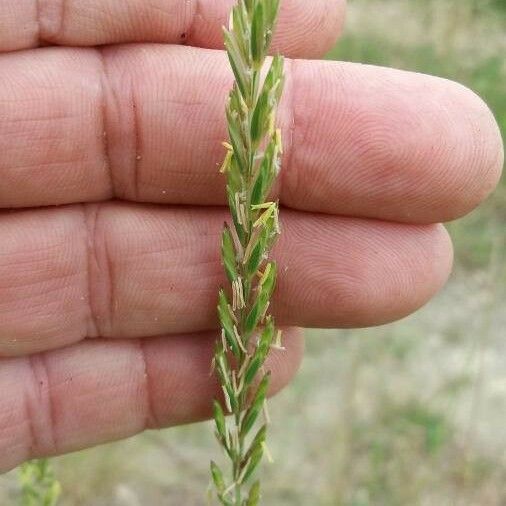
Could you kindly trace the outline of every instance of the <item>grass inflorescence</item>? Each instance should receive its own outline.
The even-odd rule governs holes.
[[[273,184],[279,172],[282,147],[280,130],[276,128],[276,113],[284,85],[283,60],[281,56],[274,56],[264,78],[262,73],[269,49],[279,9],[279,0],[238,0],[231,14],[229,29],[224,31],[225,44],[235,80],[226,108],[229,136],[229,142],[223,143],[227,151],[221,170],[227,177],[227,192],[232,224],[224,227],[221,250],[223,263],[231,288],[219,292],[218,313],[222,328],[221,338],[217,341],[214,359],[214,367],[223,391],[223,402],[214,401],[216,436],[230,463],[230,473],[224,473],[215,461],[211,463],[211,473],[219,501],[225,506],[254,506],[260,503],[260,485],[258,480],[249,486],[267,448],[266,443],[267,424],[266,397],[271,376],[264,366],[271,347],[280,345],[281,336],[268,312],[271,297],[276,285],[277,267],[269,258],[269,253],[279,233],[278,202],[268,200]]]
[[[56,506],[61,493],[61,488],[59,483],[56,479],[48,459],[40,459],[24,463],[20,468],[19,475],[19,479],[21,487],[21,506]]]

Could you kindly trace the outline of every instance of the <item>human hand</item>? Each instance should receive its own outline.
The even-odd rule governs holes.
[[[132,435],[146,428],[179,424],[206,418],[217,387],[209,373],[217,320],[215,312],[217,287],[224,282],[218,247],[225,218],[224,180],[216,168],[224,155],[220,143],[225,138],[224,103],[232,78],[224,52],[205,49],[222,47],[221,27],[233,0],[157,0],[153,2],[108,0],[38,0],[13,0],[0,4],[0,206],[0,332],[0,470],[6,470],[31,457],[62,453]],[[462,216],[478,205],[496,185],[504,161],[500,134],[490,111],[472,92],[454,83],[423,75],[354,64],[292,60],[287,65],[287,86],[280,119],[284,130],[285,154],[278,194],[282,204],[283,233],[276,251],[280,274],[273,312],[285,329],[286,352],[272,354],[273,394],[294,375],[302,355],[302,339],[296,326],[351,327],[381,324],[405,316],[423,305],[445,282],[451,268],[452,252],[449,237],[440,223]],[[291,0],[284,3],[275,48],[293,58],[317,58],[332,46],[343,19],[343,2]],[[107,44],[99,49],[83,47]]]

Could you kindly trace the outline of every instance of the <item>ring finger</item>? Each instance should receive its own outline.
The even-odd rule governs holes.
[[[216,327],[216,294],[219,286],[225,283],[217,246],[227,211],[217,208],[166,208],[113,202],[108,204],[79,205],[50,209],[3,213],[0,220],[0,355],[14,355],[32,353],[78,342],[87,337],[138,337],[202,331]],[[405,225],[369,220],[321,215],[283,210],[283,233],[274,254],[280,267],[279,284],[273,303],[273,310],[279,324],[312,327],[363,326],[383,323],[405,316],[422,305],[444,284],[450,271],[452,256],[451,244],[444,228],[437,225]]]

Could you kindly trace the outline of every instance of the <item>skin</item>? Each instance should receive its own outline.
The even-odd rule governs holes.
[[[0,364],[0,471],[5,471],[32,457],[59,454],[133,435],[145,429],[186,423],[206,418],[217,387],[209,368],[216,333],[216,292],[224,280],[217,245],[226,212],[222,178],[216,168],[224,154],[219,142],[225,138],[224,101],[232,79],[221,45],[220,26],[225,23],[232,0],[129,0],[18,0],[0,4]],[[280,114],[286,148],[277,195],[282,204],[283,234],[275,252],[281,275],[272,310],[285,330],[286,351],[272,353],[273,394],[290,382],[301,361],[304,346],[298,326],[358,327],[385,323],[406,316],[427,302],[446,282],[452,265],[452,245],[442,223],[465,215],[481,203],[497,185],[503,163],[503,148],[498,128],[488,107],[472,92],[455,83],[424,75],[349,63],[309,61],[332,47],[343,23],[345,2],[336,0],[284,1],[275,48],[293,59],[287,62],[287,86]]]

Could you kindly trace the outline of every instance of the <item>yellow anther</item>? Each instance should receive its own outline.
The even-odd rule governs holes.
[[[275,122],[276,120],[274,112],[269,115],[269,124],[268,129],[269,135],[273,136],[275,133]]]
[[[264,272],[261,277],[259,281],[259,285],[262,286],[266,281],[270,273],[272,268],[272,264],[270,263],[268,263]]]
[[[269,203],[268,207],[264,207],[266,209],[265,210],[256,221],[254,224],[255,228],[263,224],[265,225],[270,218],[274,215],[274,218],[276,222],[277,220],[277,204],[273,202]],[[264,206],[267,206],[267,204],[264,204]],[[251,206],[254,207],[258,207],[256,206]]]
[[[267,209],[271,207],[271,206],[275,204],[274,202],[267,202],[262,204],[252,205],[251,208],[252,210]]]
[[[272,345],[271,344],[271,348],[282,351],[284,351],[287,349],[283,346],[282,341],[282,331],[280,330],[278,330],[276,336],[276,337]]]
[[[265,457],[266,455],[267,461],[271,464],[275,463],[274,462],[274,460],[268,446],[267,445],[265,441],[261,443],[261,445],[264,451]]]
[[[230,167],[233,154],[233,151],[227,150],[227,152],[224,160],[223,163],[220,168],[220,173],[226,173],[229,169]]]
[[[283,146],[281,129],[277,128],[275,134],[275,139],[276,145],[280,154],[283,154]]]

